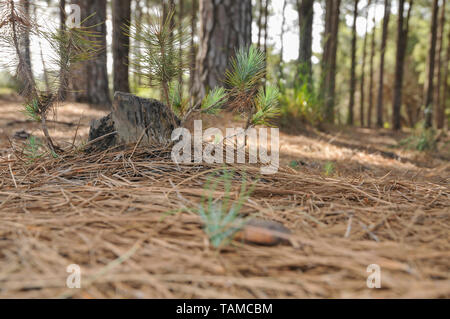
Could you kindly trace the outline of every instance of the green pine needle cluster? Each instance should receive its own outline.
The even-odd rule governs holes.
[[[264,125],[269,125],[271,120],[279,116],[278,104],[280,95],[278,89],[268,84],[265,88],[262,83],[266,73],[266,67],[265,54],[253,45],[248,48],[241,48],[236,51],[236,55],[231,62],[231,69],[226,72],[226,83],[231,87],[230,91],[230,95],[232,102],[236,108],[248,113],[248,122],[247,126]]]
[[[209,192],[207,199],[203,198],[199,208],[198,212],[204,224],[204,229],[212,245],[216,248],[220,248],[225,246],[230,243],[234,236],[245,224],[246,219],[239,216],[240,212],[244,204],[248,199],[253,191],[253,187],[247,187],[247,181],[243,175],[239,194],[236,201],[231,199],[233,193],[231,188],[235,175],[233,171],[224,169],[221,176],[214,178],[210,177],[204,188],[205,192]],[[217,200],[214,194],[219,184],[223,184],[225,196],[221,199]]]
[[[136,73],[148,79],[151,84],[155,84],[161,86],[163,90],[167,104],[172,107],[172,101],[170,100],[169,91],[171,84],[179,75],[184,73],[189,67],[188,60],[183,58],[186,54],[189,42],[187,28],[184,22],[180,31],[173,21],[174,17],[174,10],[170,9],[165,17],[159,10],[147,25],[134,22],[124,27],[124,34],[135,40],[135,43],[140,43],[140,47],[136,48],[135,52],[143,52],[136,55],[136,60],[130,63],[134,68]],[[180,60],[179,49],[181,46],[183,53]]]
[[[39,103],[37,99],[34,99],[24,105],[24,109],[23,112],[25,116],[31,120],[36,122],[40,122],[41,121],[41,117],[40,113],[41,113],[39,106]]]

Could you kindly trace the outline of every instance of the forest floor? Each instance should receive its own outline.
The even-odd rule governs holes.
[[[444,137],[437,151],[429,153],[404,150],[396,145],[408,134],[357,128],[329,127],[326,133],[309,128],[280,132],[280,171],[275,175],[259,176],[259,168],[249,165],[234,165],[237,174],[251,180],[259,179],[251,196],[242,209],[244,215],[258,214],[260,218],[280,222],[292,231],[289,243],[275,247],[257,246],[235,241],[218,252],[210,245],[199,216],[186,208],[196,208],[205,194],[205,183],[212,172],[222,170],[221,165],[175,165],[167,151],[142,149],[112,150],[97,154],[85,154],[75,148],[57,159],[45,158],[31,160],[23,151],[28,134],[42,138],[39,125],[25,121],[17,101],[0,99],[0,298],[353,298],[425,298],[450,297],[450,147],[448,137]],[[90,120],[105,115],[105,111],[92,109],[82,104],[65,104],[58,109],[57,122],[51,122],[51,134],[63,149],[86,141]],[[72,264],[81,266],[81,289],[70,289],[66,287],[67,267]],[[381,271],[381,289],[367,288],[368,265],[379,264]],[[240,120],[229,114],[220,119],[206,119],[210,125],[221,128],[237,126]],[[241,179],[237,179],[231,194],[238,196]],[[219,199],[224,196],[224,188],[217,188],[213,196]]]

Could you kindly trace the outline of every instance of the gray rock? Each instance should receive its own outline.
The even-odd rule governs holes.
[[[139,146],[167,145],[171,142],[171,135],[174,129],[180,125],[180,121],[169,108],[159,101],[154,99],[144,99],[131,94],[116,92],[113,104],[112,113],[101,119],[92,121],[89,136],[89,141],[98,140],[90,146],[90,150],[104,150],[114,146],[130,144],[138,142],[144,131],[145,132]],[[100,139],[98,138],[114,132],[116,133]]]

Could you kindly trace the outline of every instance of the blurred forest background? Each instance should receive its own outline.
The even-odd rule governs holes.
[[[89,21],[100,35],[105,50],[94,59],[86,62],[71,76],[68,100],[109,107],[114,91],[131,92],[141,96],[159,98],[161,89],[150,86],[147,80],[139,74],[141,70],[131,67],[142,52],[140,43],[124,34],[124,26],[130,22],[145,25],[159,9],[165,15],[172,7],[175,11],[174,20],[176,32],[188,32],[190,40],[186,47],[173,48],[180,51],[181,62],[190,64],[190,72],[180,75],[178,80],[184,91],[195,99],[200,98],[222,81],[230,59],[238,47],[254,45],[262,49],[268,57],[266,82],[279,87],[282,115],[279,125],[295,128],[306,122],[320,127],[322,123],[346,124],[354,126],[393,129],[425,127],[445,128],[450,120],[449,85],[450,25],[449,20],[450,5],[444,0],[268,0],[156,0],[90,0],[32,1],[20,0],[28,15],[33,15],[44,24],[53,24],[65,29],[72,4],[80,5],[82,19],[96,13]],[[46,57],[47,49],[38,38],[21,39],[21,44],[30,67],[43,87],[48,86],[50,65]],[[0,89],[3,94],[13,90],[20,92],[22,83],[14,79],[14,70],[3,69],[0,78]],[[190,54],[184,55],[181,51],[187,49]],[[1,58],[9,58],[4,51]]]

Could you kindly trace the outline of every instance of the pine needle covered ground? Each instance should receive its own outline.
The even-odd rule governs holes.
[[[211,165],[175,165],[167,151],[143,149],[86,154],[74,150],[57,159],[33,157],[32,146],[12,136],[23,129],[39,138],[39,127],[34,124],[14,121],[20,117],[18,103],[1,101],[0,110],[0,298],[66,297],[87,298],[306,298],[336,297],[377,298],[402,297],[421,298],[450,297],[450,165],[444,144],[439,153],[426,155],[390,147],[403,137],[367,130],[351,131],[332,129],[328,135],[310,130],[301,135],[281,133],[281,167],[278,174],[261,177],[256,166],[234,166],[237,173],[232,193],[237,197],[242,176],[249,180],[260,179],[241,213],[258,214],[261,218],[280,222],[292,231],[290,244],[273,247],[257,246],[235,242],[218,251],[210,245],[199,215],[185,209],[199,206],[209,174],[223,167]],[[77,110],[84,110],[84,117],[79,126],[66,123],[78,123],[81,115],[72,105],[59,108],[58,123],[52,122],[49,126],[56,141],[64,147],[71,145],[77,131],[76,146],[87,136],[89,118],[100,117],[103,113],[79,104]],[[82,289],[66,288],[67,266],[78,263],[82,270]],[[377,263],[381,268],[381,289],[367,289],[367,266]],[[225,128],[236,120],[230,116],[219,124]],[[217,199],[225,194],[220,186],[214,194]],[[26,144],[28,151],[20,152]]]

